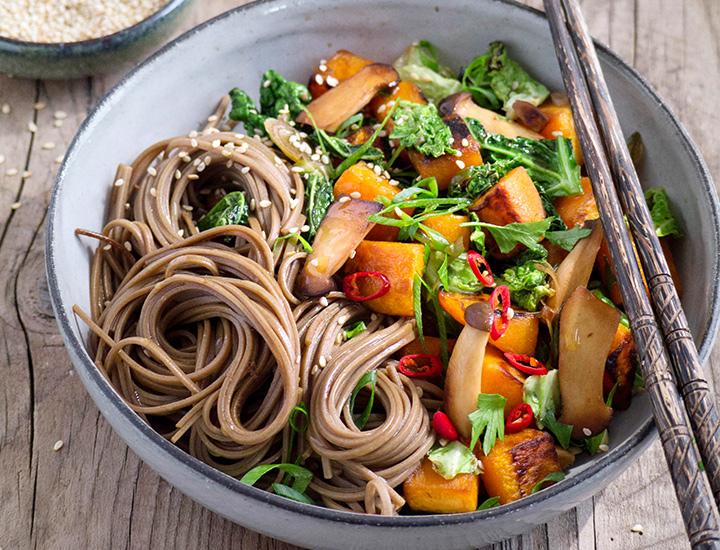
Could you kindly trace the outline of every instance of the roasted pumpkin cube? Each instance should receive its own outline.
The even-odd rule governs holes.
[[[549,433],[527,428],[516,433],[506,434],[503,441],[498,440],[489,454],[480,457],[484,468],[481,478],[489,497],[499,497],[499,504],[506,504],[529,495],[537,484],[545,479],[548,474],[562,471],[555,448],[553,437]]]
[[[403,489],[404,497],[411,510],[435,513],[458,513],[475,511],[478,505],[479,483],[479,474],[459,474],[448,481],[433,469],[432,463],[428,458],[424,458],[419,468],[404,482]]]
[[[345,274],[351,274],[356,272],[371,271],[382,273],[389,279],[391,286],[390,291],[381,297],[364,302],[367,307],[378,313],[400,316],[414,316],[413,297],[413,287],[415,275],[421,272],[424,266],[424,246],[416,243],[406,243],[371,241],[364,240],[355,250],[355,256],[347,261],[345,265]]]
[[[396,357],[400,358],[405,355],[420,354],[426,353],[437,357],[441,357],[441,339],[438,337],[424,335],[425,344],[425,348],[423,348],[420,338],[417,338],[404,346],[397,352]],[[457,339],[451,338],[447,339],[448,352],[452,353],[454,347]]]
[[[447,115],[442,119],[452,132],[453,140],[452,148],[460,153],[459,155],[447,154],[436,157],[425,155],[414,149],[409,150],[409,157],[414,167],[422,178],[435,177],[439,189],[443,190],[447,188],[452,178],[465,167],[483,164],[479,146],[461,117],[457,115]]]
[[[579,165],[584,165],[584,159],[576,129],[574,123],[571,109],[569,104],[561,105],[556,105],[551,102],[548,102],[540,106],[540,110],[548,116],[549,120],[547,124],[541,132],[541,135],[547,139],[556,139],[559,135],[572,140],[574,155]]]
[[[339,50],[319,68],[314,72],[309,81],[308,88],[313,99],[315,99],[325,93],[332,87],[328,82],[328,76],[331,83],[335,85],[340,82],[346,80],[358,72],[367,65],[372,64],[373,62],[356,55],[346,50]]]
[[[586,221],[599,218],[599,214],[589,178],[583,177],[580,182],[584,193],[577,195],[561,197],[555,200],[553,204],[558,214],[569,229],[582,224]]]
[[[483,360],[481,386],[482,394],[499,394],[507,399],[504,411],[506,418],[515,407],[523,402],[523,386],[526,375],[511,365],[504,356],[503,352],[491,345],[487,345]]]
[[[462,227],[461,224],[470,222],[469,216],[464,215],[448,214],[429,217],[421,223],[429,228],[434,230],[441,234],[450,244],[454,243],[460,238],[462,239],[463,247],[467,250],[469,247],[471,231],[471,227]]]
[[[371,116],[379,121],[383,121],[390,112],[392,105],[397,101],[404,100],[414,103],[427,104],[427,100],[420,89],[413,83],[405,81],[400,81],[398,85],[392,88],[389,94],[379,94],[374,97],[368,105],[368,111]],[[390,130],[392,126],[390,120],[386,129]]]
[[[381,196],[391,199],[399,192],[399,188],[390,184],[388,179],[378,174],[363,161],[359,161],[343,172],[334,185],[333,192],[336,199],[343,194],[369,201],[375,201],[376,197]],[[366,240],[383,241],[396,241],[399,231],[397,227],[379,224],[375,224],[368,235]],[[406,214],[412,214],[413,208],[402,209]]]
[[[603,391],[606,401],[612,389],[616,386],[612,401],[612,408],[625,411],[630,406],[637,363],[637,356],[632,335],[630,329],[620,323],[611,346],[609,355],[606,362],[603,380]]]
[[[514,316],[509,321],[507,329],[504,334],[497,339],[489,339],[491,343],[503,352],[525,355],[533,355],[536,348],[539,329],[539,317],[537,313],[514,309]],[[461,324],[465,325],[465,311],[472,303],[489,300],[489,294],[474,295],[470,294],[453,293],[441,290],[438,295],[441,307],[454,319]]]

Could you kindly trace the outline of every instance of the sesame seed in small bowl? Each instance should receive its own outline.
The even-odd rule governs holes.
[[[59,0],[52,2],[38,2],[34,0],[1,0],[0,5],[0,73],[22,77],[56,79],[76,78],[94,74],[111,72],[123,64],[140,59],[161,45],[188,15],[194,0]]]

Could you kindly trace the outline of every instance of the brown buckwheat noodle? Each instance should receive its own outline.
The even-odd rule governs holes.
[[[303,179],[269,143],[231,131],[223,119],[229,99],[223,98],[204,130],[164,140],[144,150],[131,165],[120,165],[110,192],[109,220],[101,234],[77,230],[100,241],[92,262],[89,317],[76,306],[74,311],[91,327],[94,362],[129,406],[163,435],[203,461],[238,478],[257,465],[300,461],[315,474],[307,494],[317,502],[336,509],[392,515],[405,503],[399,488],[434,443],[429,415],[441,405],[442,391],[431,382],[412,380],[399,373],[393,354],[417,337],[414,320],[377,315],[336,291],[321,299],[306,299],[294,292],[295,279],[306,253],[289,239],[276,243],[279,236],[299,232],[305,221]],[[220,197],[231,191],[243,191],[250,206],[249,226],[222,226],[199,233],[196,223]],[[349,399],[364,374],[376,370],[375,405],[364,428],[357,428]],[[361,320],[367,329],[349,340],[344,331]],[[294,412],[301,402],[307,407],[308,419]],[[358,406],[364,406],[370,392],[358,392]]]

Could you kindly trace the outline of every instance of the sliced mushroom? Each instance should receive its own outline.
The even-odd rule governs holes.
[[[559,418],[559,422],[573,426],[572,437],[578,439],[583,439],[596,435],[606,428],[612,415],[612,409],[606,405],[603,396],[603,378],[606,360],[620,320],[620,312],[615,308],[605,303],[585,288],[579,286],[567,300],[560,314],[558,374],[562,401],[562,412]]]
[[[298,276],[298,290],[306,296],[317,296],[326,294],[337,287],[332,277],[346,261],[354,250],[375,224],[368,221],[368,217],[379,212],[383,208],[381,203],[350,198],[342,194],[329,208],[322,221],[312,244],[313,252],[307,256],[304,266]]]
[[[549,117],[536,106],[528,102],[520,100],[516,100],[511,106],[517,115],[519,121],[526,127],[535,132],[541,132],[545,126],[549,123]]]
[[[538,140],[543,139],[543,136],[490,110],[481,107],[474,103],[470,92],[459,92],[444,99],[439,105],[440,112],[446,115],[451,114],[455,114],[460,116],[464,119],[470,118],[475,119],[482,123],[486,131],[491,133],[500,134],[511,139],[517,137],[524,137]]]
[[[363,68],[356,74],[339,84],[311,102],[307,107],[312,119],[306,111],[297,116],[297,122],[311,125],[315,124],[320,129],[331,132],[335,132],[345,120],[365,107],[375,95],[379,91],[391,85],[399,80],[398,72],[390,65],[374,63]]]
[[[587,221],[584,227],[592,229],[591,235],[577,242],[572,250],[559,265],[553,283],[555,294],[546,301],[546,305],[542,317],[551,321],[565,301],[578,287],[586,287],[593,269],[594,263],[603,238],[603,233],[600,221],[596,219]]]
[[[472,428],[468,415],[477,409],[478,396],[481,392],[482,369],[486,346],[488,345],[493,318],[493,310],[488,302],[476,302],[468,307],[465,311],[465,319],[466,323],[457,340],[448,364],[445,383],[445,410],[451,420],[458,431],[463,437],[471,438]]]

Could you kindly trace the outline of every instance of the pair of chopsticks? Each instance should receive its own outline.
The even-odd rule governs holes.
[[[543,0],[562,74],[616,275],[626,309],[658,430],[692,548],[720,548],[720,519],[716,505],[720,503],[720,418],[703,372],[686,318],[672,280],[604,79],[592,40],[576,0]],[[646,277],[652,302],[646,291],[616,192],[617,187]]]

